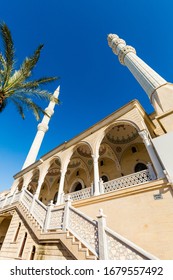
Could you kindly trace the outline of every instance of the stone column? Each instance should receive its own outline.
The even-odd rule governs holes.
[[[34,197],[38,199],[39,197],[42,185],[43,184],[48,171],[48,168],[50,167],[45,167],[47,168],[42,169],[40,172],[38,183],[38,185],[34,195]]]
[[[98,161],[99,155],[97,154],[93,154],[95,155],[92,155],[94,167],[94,195],[98,195],[100,194],[99,187],[99,172]]]
[[[59,186],[58,195],[56,205],[60,205],[62,201],[62,197],[64,186],[65,177],[66,171],[66,167],[65,169],[60,171],[61,173],[60,181]]]
[[[156,154],[156,153],[153,146],[149,136],[149,132],[148,134],[147,130],[141,130],[143,131],[139,131],[139,135],[140,135],[151,159],[153,165],[157,175],[157,178],[164,178],[165,176],[164,171],[163,173],[163,169],[157,155]]]
[[[25,190],[27,189],[30,182],[32,178],[33,174],[31,173],[29,174],[27,175],[29,176],[24,177],[23,180],[23,185],[22,189],[26,189]]]

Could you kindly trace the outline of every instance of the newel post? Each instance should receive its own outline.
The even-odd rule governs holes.
[[[103,213],[103,209],[99,209],[99,215],[97,216],[98,220],[98,235],[99,251],[99,259],[102,260],[107,260],[108,258],[107,244],[107,240],[105,231],[106,223],[106,217]]]
[[[100,178],[99,185],[100,190],[100,194],[104,194],[104,187],[102,178]]]
[[[68,227],[69,215],[69,208],[71,205],[71,200],[69,194],[65,199],[65,205],[64,214],[63,225],[62,230],[65,231],[66,231],[67,227]]]
[[[50,221],[51,217],[51,213],[53,206],[54,208],[53,200],[51,200],[48,205],[47,208],[47,210],[44,223],[43,230],[45,232],[46,232],[49,226]]]

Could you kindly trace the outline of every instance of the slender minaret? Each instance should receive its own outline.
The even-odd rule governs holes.
[[[162,116],[173,110],[173,85],[169,83],[151,68],[142,60],[137,56],[134,48],[125,44],[127,43],[122,39],[120,39],[117,35],[113,34],[108,34],[108,43],[114,53],[118,56],[120,63],[128,67],[128,68],[139,83],[147,94],[156,112],[157,116]]]
[[[47,114],[46,116],[45,114],[40,124],[38,124],[37,131],[36,135],[33,142],[26,159],[22,168],[22,170],[30,165],[35,162],[36,159],[42,142],[45,134],[47,131],[49,127],[48,126],[51,116],[54,114],[54,108],[56,103],[53,99],[49,104],[45,111]],[[59,95],[60,89],[60,85],[55,91],[53,95],[57,100]]]

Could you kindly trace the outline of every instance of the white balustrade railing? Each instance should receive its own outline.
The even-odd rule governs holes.
[[[3,208],[4,207],[5,199],[7,198],[2,198],[0,201],[0,208]]]
[[[83,213],[76,209],[70,206],[69,208],[67,228],[72,234],[76,237],[92,252],[97,256],[98,256],[98,229],[97,222],[92,220]]]
[[[90,198],[92,195],[92,188],[90,187],[82,189],[78,191],[77,191],[64,195],[64,202],[65,200],[67,197],[67,196],[70,197],[71,200],[74,201],[84,199]]]
[[[7,196],[6,201],[4,206],[6,206],[10,204],[12,200],[13,196],[14,195],[9,195],[11,196]]]
[[[122,189],[129,187],[134,186],[145,183],[152,180],[152,179],[148,170],[147,168],[146,170],[145,170],[138,172],[125,176],[103,183],[103,192],[105,193],[117,190]]]
[[[13,200],[13,204],[14,203],[20,200],[20,197],[22,193],[22,191],[18,191],[20,192],[15,193]]]
[[[149,259],[154,260],[158,259],[156,257],[150,254],[132,242],[128,240],[122,236],[115,232],[111,230],[107,227],[104,228],[106,239],[107,245],[106,243],[107,251],[107,255],[109,260],[144,260]]]
[[[34,200],[33,210],[32,208],[32,214],[33,216],[42,228],[44,225],[45,218],[47,210],[47,208],[42,202],[37,199]]]
[[[64,216],[64,207],[63,207],[56,209],[57,208],[52,209],[51,214],[50,212],[50,217],[48,227],[47,229],[49,230],[58,229],[62,229],[63,222]]]
[[[29,191],[25,190],[23,190],[24,192],[22,198],[22,202],[27,209],[30,210],[30,208],[32,204],[33,196]]]

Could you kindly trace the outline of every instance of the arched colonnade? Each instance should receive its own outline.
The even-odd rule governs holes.
[[[142,131],[133,123],[126,121],[117,121],[99,130],[67,148],[60,151],[43,162],[38,167],[33,170],[28,172],[18,179],[17,188],[19,191],[23,188],[27,189],[46,205],[53,199],[54,204],[61,204],[63,195],[91,187],[93,185],[93,195],[100,195],[99,182],[101,177],[104,182],[105,182],[140,171],[146,168],[148,163],[151,163],[158,178],[163,177],[163,171],[153,147],[149,133],[147,129]]]

